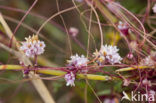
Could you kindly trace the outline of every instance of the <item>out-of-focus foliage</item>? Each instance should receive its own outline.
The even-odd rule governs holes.
[[[69,47],[71,44],[73,54],[77,53],[86,55],[86,51],[79,46],[72,37],[69,45],[67,33],[60,16],[58,16],[53,19],[45,26],[41,32],[41,37],[46,43],[46,51],[42,56],[46,58],[51,62],[60,66],[65,66],[67,60],[70,56],[70,51]],[[43,102],[37,93],[35,89],[29,81],[25,82],[22,76],[22,72],[12,72],[0,71],[0,103],[4,101],[6,103],[43,103]],[[76,87],[69,88],[65,86],[65,81],[62,79],[59,80],[45,81],[46,84],[50,92],[54,97],[57,103],[73,103],[83,103],[85,99],[84,93],[86,86],[86,80],[76,80]],[[38,2],[31,12],[38,15],[29,14],[26,18],[23,23],[36,30],[37,31],[38,29],[45,20],[52,15],[58,12],[56,4],[56,0],[38,0]],[[19,24],[14,21],[19,21],[25,13],[19,12],[13,9],[6,9],[10,7],[13,8],[17,8],[23,10],[27,10],[33,2],[33,0],[0,0],[0,12],[3,14],[11,29],[14,30],[17,24]],[[64,19],[67,30],[71,27],[76,27],[79,29],[79,33],[77,36],[77,38],[84,47],[87,48],[88,33],[87,32],[84,23],[88,26],[89,15],[86,11],[85,18],[80,16],[76,9],[71,11],[61,14]],[[90,84],[96,93],[101,99],[106,98],[111,98],[116,97],[122,93],[123,89],[122,87],[123,81],[119,81],[121,80],[111,82],[93,81],[89,80]],[[115,45],[118,45],[120,49],[120,53],[123,57],[128,53],[127,46],[120,36],[112,27],[108,26],[104,26],[102,27],[104,34],[104,43]],[[129,10],[135,14],[142,14],[145,10],[147,5],[147,0],[118,0],[119,3]],[[93,23],[91,30],[93,36],[90,41],[90,53],[94,52],[96,48],[99,49],[100,45],[100,35],[98,25]],[[0,64],[18,64],[17,58],[0,48]],[[34,32],[25,27],[21,26],[15,35],[18,40],[22,41],[26,37],[30,35],[35,34]],[[61,11],[74,5],[71,0],[59,0],[59,5]],[[96,97],[92,91],[89,87],[87,87],[88,99],[88,103],[94,103],[98,102]],[[0,43],[2,40],[5,44],[9,45],[9,40],[4,35],[6,34],[0,34]],[[80,9],[82,14],[86,10],[87,6],[82,6]],[[102,68],[106,71],[111,71],[117,68]],[[103,17],[100,13],[100,18],[103,23],[107,23],[103,19]],[[1,25],[0,26],[0,31],[4,31]],[[7,18],[15,19],[13,21]],[[95,19],[95,16],[92,17]]]

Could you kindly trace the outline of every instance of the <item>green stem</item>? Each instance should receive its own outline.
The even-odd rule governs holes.
[[[138,69],[145,69],[149,68],[153,68],[155,67],[143,66],[136,66],[132,67],[122,68],[115,71],[118,72],[130,71]]]
[[[83,79],[87,79],[85,78],[92,80],[101,80],[102,81],[109,80],[112,78],[108,76],[97,75],[91,74],[77,74],[77,78]],[[38,73],[46,74],[49,75],[62,76],[66,74],[67,73],[59,70],[37,70]],[[17,65],[0,65],[0,70],[22,70],[23,68],[23,66]]]

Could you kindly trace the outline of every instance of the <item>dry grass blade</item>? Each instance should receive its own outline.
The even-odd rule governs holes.
[[[32,78],[32,82],[38,92],[44,101],[46,103],[55,103],[54,99],[52,97],[47,89],[45,85],[41,79],[33,80]],[[13,34],[9,27],[3,18],[2,14],[0,14],[0,21],[2,24],[9,38],[11,39]],[[23,57],[21,61],[25,64],[23,65],[28,65],[26,66],[31,65],[32,65],[31,61],[27,58],[22,56],[21,54],[18,55]],[[30,78],[37,77],[39,78],[39,76],[34,74],[32,71],[29,76]],[[19,45],[16,40],[14,36],[13,39],[12,38],[14,45],[16,42],[18,46]]]

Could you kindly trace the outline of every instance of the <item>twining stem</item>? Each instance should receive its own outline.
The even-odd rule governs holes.
[[[39,35],[40,32],[45,25],[51,20],[55,17],[60,15],[61,14],[75,9],[77,7],[72,6],[74,7],[71,7],[56,13],[50,17],[41,25],[36,34]],[[80,7],[82,5],[77,6]]]
[[[10,47],[12,47],[12,40],[18,29],[24,20],[31,10],[35,5],[36,4],[38,0],[35,0],[33,4],[32,5],[25,14],[20,21],[16,27],[11,38],[10,43]]]
[[[93,4],[97,5],[96,6],[108,20],[112,22],[110,23],[116,23],[117,22],[117,18],[110,13],[102,4],[100,1],[101,0],[93,0]],[[87,1],[89,0],[85,0]]]
[[[103,44],[103,34],[102,27],[100,21],[99,16],[92,4],[89,4],[89,5],[93,11],[97,19],[97,20],[99,27],[101,39],[101,47]]]
[[[82,79],[86,79],[87,76],[87,79],[94,80],[102,80],[102,81],[106,80],[110,80],[110,77],[108,76],[99,75],[91,74],[77,74],[77,78]],[[36,70],[37,72],[38,73],[45,74],[49,75],[62,76],[66,74],[66,72],[59,70],[45,69],[40,69]],[[26,67],[24,67],[20,65],[12,65],[8,64],[10,65],[0,65],[0,70],[22,70]],[[143,66],[134,66],[132,67],[122,68],[115,71],[118,72],[129,71],[139,69],[144,69],[151,68],[153,67]],[[113,77],[113,79],[118,79],[114,77]]]
[[[112,78],[108,76],[97,75],[91,74],[77,74],[77,78],[82,79],[87,79],[85,78],[92,80],[101,80],[102,81],[109,80]],[[49,75],[62,76],[66,74],[66,72],[58,70],[52,70],[46,69],[42,69],[40,70],[36,70],[38,74],[39,73],[45,74]],[[0,65],[0,70],[22,70],[25,68],[23,66],[17,65]]]

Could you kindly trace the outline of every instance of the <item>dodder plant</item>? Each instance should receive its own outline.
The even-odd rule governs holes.
[[[31,36],[25,38],[25,41],[20,42],[16,40],[15,35],[18,28],[22,23],[24,19],[31,9],[35,4],[25,13],[25,15],[19,23],[14,32],[12,33],[1,15],[0,21],[6,33],[9,37],[11,46],[9,47],[2,43],[0,43],[0,47],[8,51],[14,55],[18,57],[20,64],[12,64],[0,65],[0,70],[18,70],[23,71],[24,77],[31,78],[36,88],[46,103],[50,103],[54,102],[54,101],[47,90],[43,84],[35,81],[39,79],[48,79],[52,80],[57,79],[64,78],[66,82],[66,86],[76,86],[75,81],[80,78],[81,79],[85,79],[86,83],[86,88],[89,86],[100,103],[103,101],[102,95],[101,97],[97,94],[87,80],[97,80],[114,82],[115,81],[123,81],[123,86],[131,88],[129,89],[135,92],[139,90],[140,92],[145,93],[149,95],[156,89],[154,84],[155,80],[154,75],[155,77],[156,71],[155,72],[156,64],[156,47],[154,38],[155,29],[149,33],[147,31],[144,25],[148,19],[149,14],[148,9],[142,21],[138,19],[135,15],[119,4],[114,1],[110,0],[75,0],[80,2],[80,5],[76,3],[72,0],[74,7],[59,11],[58,0],[57,2],[58,10],[59,12],[53,15],[44,22],[41,26],[38,31],[35,31],[35,35]],[[71,55],[64,66],[65,67],[55,67],[47,65],[43,66],[38,65],[39,58],[38,56],[44,53],[46,45],[45,42],[40,40],[38,36],[39,36],[42,29],[49,21],[56,16],[60,16],[66,31],[68,35],[68,39],[72,38],[75,42],[87,52],[86,55],[77,53]],[[61,14],[68,11],[72,10],[75,9],[80,13],[81,19],[86,27],[85,22],[83,20],[84,17],[89,23],[89,28],[86,28],[88,33],[88,43],[87,50],[77,38],[79,31],[77,28],[72,27],[68,30],[66,26],[63,18]],[[108,25],[114,28],[116,32],[120,32],[120,35],[114,37],[116,41],[118,42],[117,38],[123,38],[127,46],[126,48],[128,52],[123,53],[127,55],[120,55],[121,50],[115,45],[115,41],[111,44],[104,43],[103,25]],[[90,41],[93,36],[91,29],[92,22],[98,24],[99,29],[100,33],[100,45],[98,50],[94,48],[94,52],[90,52]],[[114,103],[119,102],[121,98],[122,93],[120,90],[120,96],[115,95],[115,93],[111,92],[112,96],[110,99],[104,96],[104,103]],[[79,8],[81,5],[81,3],[86,5],[89,7],[90,14],[89,18],[82,14]],[[99,11],[107,22],[107,24],[103,24],[100,20],[99,13],[96,12]],[[37,75],[39,74],[56,75],[53,77],[44,77]],[[106,71],[105,68],[110,68],[112,71]],[[85,95],[87,98],[87,88],[85,90]],[[16,46],[17,48],[13,50],[12,46]],[[155,12],[155,5],[152,10]],[[88,102],[86,97],[84,102]],[[97,21],[95,21],[93,17],[95,17]],[[114,67],[118,69],[114,71]],[[72,43],[69,40],[69,45]],[[32,64],[29,59],[32,59]],[[152,28],[150,24],[147,24]],[[42,94],[43,91],[46,94]],[[124,94],[127,95],[125,91]],[[39,89],[43,88],[43,90]]]

